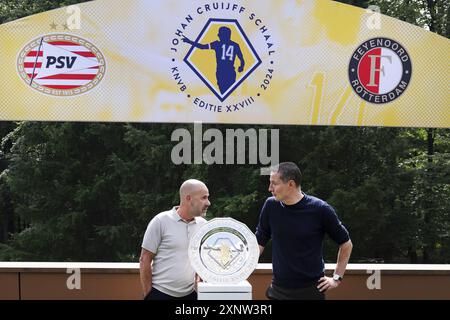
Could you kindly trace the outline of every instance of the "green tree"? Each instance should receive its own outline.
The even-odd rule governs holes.
[[[173,203],[182,171],[177,168],[170,169],[170,135],[173,125],[137,125],[81,123],[41,123],[23,122],[9,137],[13,146],[8,157],[10,163],[7,171],[2,174],[12,191],[15,211],[25,224],[24,229],[13,237],[7,251],[10,259],[49,260],[77,260],[82,261],[135,260],[141,238],[148,222],[155,213],[166,210],[168,204]]]
[[[96,261],[136,261],[146,225],[154,215],[178,203],[178,189],[181,182],[189,177],[204,180],[210,189],[212,205],[206,218],[231,216],[247,224],[251,230],[255,230],[260,210],[268,194],[268,176],[259,176],[259,165],[174,165],[169,157],[175,144],[170,138],[174,128],[185,127],[193,134],[193,125],[183,124],[68,123],[2,122],[0,126],[2,141],[0,155],[0,260]],[[225,133],[225,129],[280,128],[280,161],[293,161],[299,165],[304,175],[302,186],[304,191],[327,201],[336,208],[337,213],[348,228],[355,244],[352,261],[419,262],[445,263],[449,261],[450,243],[448,215],[450,211],[449,178],[450,130],[444,129],[333,127],[297,126],[204,125],[203,131],[214,127]],[[377,1],[383,12],[398,17],[403,14],[404,20],[437,30],[448,30],[448,3],[435,1],[434,6],[428,6],[429,1]],[[0,19],[6,20],[76,2],[72,1],[3,1],[0,5]],[[325,246],[326,261],[335,262],[336,248],[329,240]],[[264,252],[261,262],[270,261],[270,244]],[[367,7],[366,1],[341,1]],[[431,16],[438,22],[431,27]]]
[[[70,5],[85,2],[89,0],[44,0],[40,1],[32,0],[2,0],[0,4],[0,24],[15,20],[24,17],[34,14]]]
[[[392,1],[388,0],[376,0],[371,2],[380,7],[381,13],[404,21],[418,26],[424,28],[448,38],[450,35],[450,22],[449,18],[450,8],[450,4],[448,1],[440,0],[396,0]]]
[[[421,211],[423,213],[415,216],[420,218],[419,224],[424,226],[419,228],[420,232],[411,246],[410,255],[414,261],[417,255],[416,248],[419,248],[422,253],[422,262],[427,263],[433,262],[430,256],[434,255],[436,239],[441,237],[435,234],[434,226],[438,226],[441,216],[434,211],[430,210],[433,206],[433,187],[421,188],[425,186],[431,186],[436,182],[433,178],[441,172],[445,170],[445,166],[449,164],[442,160],[443,155],[445,159],[445,154],[435,154],[436,150],[436,136],[447,136],[447,131],[441,129],[427,128],[425,135],[415,135],[422,136],[426,144],[422,150],[417,152],[420,156],[415,160],[428,162],[417,166],[426,168],[427,174],[422,174],[422,171],[416,170],[415,188],[416,192],[420,191],[423,196],[430,200],[426,201],[413,202],[422,207],[412,209]],[[394,1],[378,0],[373,2],[378,5],[383,13],[429,30],[447,38],[450,36],[450,2],[441,0],[400,0]],[[418,244],[419,240],[416,239],[421,239],[424,241]],[[448,179],[443,186],[448,185]],[[427,156],[424,156],[425,149]],[[447,234],[444,238],[449,238]],[[448,202],[446,206],[448,209]]]
[[[15,128],[15,123],[9,122],[0,122],[0,243],[5,242],[8,238],[9,234],[15,232],[15,220],[13,207],[11,201],[11,196],[10,191],[8,186],[2,178],[1,173],[8,168],[8,162],[6,158],[6,154],[8,153],[11,146],[7,141],[1,141],[1,138],[7,135],[11,131]]]

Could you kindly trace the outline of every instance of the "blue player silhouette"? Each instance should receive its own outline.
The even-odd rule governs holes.
[[[236,74],[234,64],[236,56],[240,59],[240,65],[237,71],[242,72],[245,64],[242,52],[239,45],[231,40],[231,29],[227,27],[220,27],[218,34],[220,41],[215,41],[209,44],[202,44],[192,41],[184,36],[183,41],[200,49],[208,49],[215,50],[217,67],[216,72],[217,83],[222,94],[227,91],[229,87],[233,85],[236,79]]]

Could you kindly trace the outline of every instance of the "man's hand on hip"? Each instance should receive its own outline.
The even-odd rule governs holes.
[[[335,280],[331,277],[323,276],[325,277],[320,278],[318,282],[319,282],[318,286],[316,287],[318,288],[320,292],[324,292],[330,289],[333,289],[339,286],[340,282]]]

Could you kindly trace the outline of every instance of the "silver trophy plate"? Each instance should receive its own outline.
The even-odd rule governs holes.
[[[249,277],[257,265],[259,256],[259,247],[255,236],[246,225],[232,218],[214,218],[200,228],[192,237],[189,244],[189,257],[192,267],[203,280],[209,283],[216,284],[235,284],[245,280]]]

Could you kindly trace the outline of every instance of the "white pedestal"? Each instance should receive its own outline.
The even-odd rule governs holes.
[[[250,283],[246,280],[236,284],[212,284],[204,282],[198,282],[198,300],[252,300],[252,287]]]

